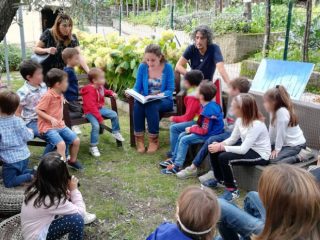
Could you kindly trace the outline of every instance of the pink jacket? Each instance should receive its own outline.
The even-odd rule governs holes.
[[[86,210],[85,204],[83,200],[82,195],[77,189],[70,192],[71,201],[66,200],[63,204],[61,201],[59,205],[55,205],[47,209],[43,204],[40,208],[34,208],[34,202],[35,198],[29,201],[27,205],[23,202],[21,212],[22,235],[24,239],[33,240],[39,240],[39,234],[44,231],[48,230],[51,223],[57,215],[61,215],[80,214],[84,217]],[[45,200],[49,202],[49,197]]]

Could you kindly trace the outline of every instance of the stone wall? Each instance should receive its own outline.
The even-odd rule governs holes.
[[[226,63],[234,63],[239,62],[246,58],[251,54],[255,53],[262,50],[264,38],[264,34],[228,34],[224,35],[215,37],[215,41],[220,47],[222,52]],[[271,42],[274,42],[278,37],[282,35],[282,33],[272,33]]]
[[[255,61],[250,60],[246,60],[242,62],[240,71],[240,75],[243,76],[250,78],[248,79],[253,79],[256,73],[260,63]],[[320,87],[320,72],[315,72],[315,70],[312,74],[308,83],[308,86],[311,86]]]

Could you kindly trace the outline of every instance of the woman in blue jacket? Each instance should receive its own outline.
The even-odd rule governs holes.
[[[154,44],[146,46],[144,57],[144,62],[139,65],[136,82],[134,88],[135,91],[145,96],[152,95],[161,95],[167,97],[160,100],[153,101],[145,104],[135,101],[134,106],[134,132],[138,152],[143,153],[145,152],[144,136],[145,132],[145,119],[147,120],[149,139],[149,144],[147,153],[152,153],[158,150],[159,144],[158,136],[159,134],[159,129],[160,113],[174,110],[173,109],[173,99],[172,97],[174,89],[174,74],[172,66],[167,62],[163,54],[162,54],[160,46]]]

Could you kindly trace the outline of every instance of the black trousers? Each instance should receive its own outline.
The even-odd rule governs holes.
[[[242,155],[229,152],[220,152],[214,153],[210,155],[211,165],[215,176],[218,181],[223,182],[227,188],[236,188],[235,180],[233,174],[232,165],[245,165],[249,166],[258,165],[266,165],[270,162],[262,158],[258,153],[251,149],[246,153],[246,154]]]

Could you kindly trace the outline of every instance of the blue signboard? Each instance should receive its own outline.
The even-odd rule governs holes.
[[[260,64],[256,74],[252,83],[251,90],[259,92],[265,92],[269,89],[274,87],[277,85],[282,85],[286,88],[292,99],[299,100],[303,93],[312,73],[314,66],[314,64],[302,62],[297,62],[277,60],[267,59],[263,59]]]

